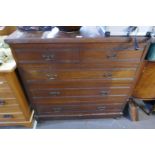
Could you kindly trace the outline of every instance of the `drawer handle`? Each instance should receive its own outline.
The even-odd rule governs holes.
[[[58,74],[46,74],[46,75],[49,80],[52,80],[56,79],[57,75]]]
[[[117,58],[117,54],[115,53],[111,53],[106,56],[108,59],[116,59]]]
[[[4,117],[2,118],[13,118],[13,115],[7,114],[2,116]]]
[[[0,81],[0,85],[4,84],[4,82]]]
[[[55,112],[60,112],[64,109],[60,107],[55,107],[51,109]]]
[[[111,78],[112,77],[112,73],[111,72],[107,72],[103,74],[103,77],[107,78]]]
[[[54,54],[43,54],[42,57],[46,60],[44,61],[49,61],[54,60],[55,56]]]
[[[0,100],[0,105],[4,105],[5,103],[5,101],[4,100]]]
[[[96,110],[101,111],[105,110],[106,107],[104,106],[98,106],[97,105]]]
[[[62,94],[59,92],[49,92],[49,96],[50,95],[56,96]]]
[[[109,93],[109,91],[104,90],[99,93],[103,96],[107,96]]]

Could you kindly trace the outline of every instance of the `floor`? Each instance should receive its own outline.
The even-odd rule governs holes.
[[[145,114],[142,110],[139,109],[139,117],[140,121],[136,122],[132,122],[128,117],[128,116],[115,119],[89,119],[71,120],[63,120],[47,121],[43,121],[38,123],[36,128],[39,129],[155,129],[155,113],[153,116],[153,114],[149,116]],[[23,129],[23,127],[1,127],[1,129],[12,129],[14,128],[19,129]]]
[[[136,122],[132,122],[128,117],[123,117],[115,119],[93,119],[75,120],[70,120],[48,121],[40,122],[37,126],[38,129],[145,129],[143,128],[150,129],[155,129],[155,115],[151,115],[149,116],[145,114],[145,113],[140,110],[139,111],[139,117],[140,121]]]

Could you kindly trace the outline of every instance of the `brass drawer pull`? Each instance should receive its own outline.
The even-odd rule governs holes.
[[[112,73],[111,72],[107,72],[103,74],[103,77],[108,78],[112,78]]]
[[[99,93],[103,96],[107,96],[109,93],[109,91],[104,90]]]
[[[46,74],[46,75],[49,80],[53,80],[56,79],[57,75],[58,74],[51,74],[50,73]]]
[[[51,109],[55,112],[60,112],[64,109],[60,107],[55,107]]]
[[[62,94],[59,92],[49,92],[49,96],[50,95],[56,96]]]
[[[105,110],[106,107],[104,106],[98,106],[97,105],[96,110],[101,111]]]
[[[0,105],[4,105],[5,103],[5,101],[0,99]]]
[[[115,53],[111,53],[106,56],[108,59],[116,59],[117,58],[117,54]]]
[[[4,82],[0,81],[0,85],[4,84]]]
[[[13,115],[7,114],[2,116],[4,117],[2,118],[13,118]]]
[[[53,54],[43,54],[42,56],[45,60],[46,61],[51,61],[55,59],[55,55]]]

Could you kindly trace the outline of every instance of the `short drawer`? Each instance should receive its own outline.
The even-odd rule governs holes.
[[[5,77],[0,74],[0,83],[5,82],[6,82],[6,81]]]
[[[141,57],[143,53],[143,51],[136,50],[134,51],[123,51],[113,52],[109,52],[97,51],[99,52],[93,51],[85,51],[80,53],[80,61],[83,62],[94,62],[99,63],[105,61],[109,61],[111,62],[116,61],[120,62],[118,61],[135,61],[140,62]]]
[[[24,76],[25,76],[26,80],[51,80],[49,81],[56,80],[63,80],[80,79],[125,79],[125,78],[129,79],[133,79],[135,76],[136,69],[123,69],[113,70],[115,69],[107,70],[77,70],[57,71],[39,70],[29,70],[25,69],[23,72]]]
[[[79,62],[79,52],[78,48],[74,48],[70,47],[66,48],[57,48],[59,47],[51,49],[49,48],[42,48],[22,49],[16,49],[16,56],[19,62],[22,63],[28,62],[39,63],[75,63]]]
[[[14,106],[0,106],[0,114],[11,114],[18,113],[22,113],[21,110],[18,105]]]
[[[45,114],[49,115],[47,114],[54,115],[75,114],[93,113],[100,113],[117,112],[121,112],[123,106],[119,104],[115,104],[115,103],[110,105],[102,104],[96,104],[80,105],[47,105],[45,104],[37,105],[37,110],[38,114],[42,114],[41,115]]]
[[[14,98],[10,99],[12,98],[8,99],[0,98],[0,107],[4,105],[4,106],[7,105],[18,105],[18,103],[16,99]]]
[[[121,87],[113,87],[111,88],[86,88],[80,89],[74,88],[58,89],[45,89],[41,90],[35,89],[37,90],[32,90],[30,91],[33,97],[37,98],[48,97],[48,98],[51,97],[56,97],[56,96],[60,97],[67,96],[65,97],[74,96],[102,96],[100,97],[105,96],[103,97],[110,96],[127,96],[130,90],[130,87],[123,87],[125,88]]]
[[[115,43],[106,43],[104,44],[86,44],[82,45],[80,52],[80,61],[83,62],[97,62],[97,63],[105,61],[140,61],[140,59],[143,53],[144,47],[147,45],[143,43],[139,44],[140,49],[139,50],[135,50],[134,48],[134,44],[132,43],[121,43],[123,44]]]
[[[0,98],[15,98],[15,96],[11,89],[0,89]]]
[[[124,104],[125,100],[126,102],[127,96],[108,96],[96,97],[92,96],[92,97],[83,96],[83,97],[81,96],[79,97],[60,97],[44,98],[33,98],[32,101],[34,104],[46,103],[44,104],[59,104],[64,103],[64,104],[68,103],[73,104],[78,102],[83,103],[87,103],[91,102],[98,103],[107,103],[105,102],[111,103],[115,102],[119,103],[123,102]]]
[[[9,122],[20,121],[24,121],[25,119],[23,115],[21,114],[0,114],[0,125],[2,123]]]
[[[7,81],[4,81],[0,80],[0,90],[6,89],[10,89],[10,86],[9,86]]]

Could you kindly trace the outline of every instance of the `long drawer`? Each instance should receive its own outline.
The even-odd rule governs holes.
[[[64,104],[68,103],[73,104],[78,102],[83,103],[87,103],[91,102],[98,103],[96,102],[103,103],[107,103],[105,102],[111,103],[115,102],[119,103],[121,102],[125,102],[127,98],[127,96],[112,96],[98,97],[90,96],[92,97],[87,97],[83,96],[85,97],[60,97],[44,98],[33,98],[32,101],[34,104],[44,103],[47,104],[57,104],[64,103]]]
[[[75,51],[57,52],[53,52],[39,51],[39,50],[35,52],[30,51],[24,52],[26,53],[21,52],[17,52],[17,59],[21,60],[18,62],[22,63],[26,62],[30,62],[39,63],[37,62],[44,63],[77,63],[82,62],[80,63],[87,62],[95,62],[99,63],[105,61],[135,61],[139,62],[142,54],[143,52],[138,50],[124,51],[111,52],[105,51],[81,51],[80,53]]]
[[[93,80],[88,79],[84,80],[75,80],[61,81],[57,81],[51,80],[53,81],[47,80],[46,80],[42,82],[41,82],[38,80],[31,82],[33,81],[28,81],[25,83],[25,87],[28,87],[30,89],[43,89],[60,88],[89,88],[96,87],[100,88],[105,87],[130,87],[132,85],[133,81],[128,79],[124,80]]]
[[[125,79],[125,78],[129,79],[133,79],[135,76],[136,69],[132,69],[128,68],[130,69],[120,69],[116,70],[112,69],[104,70],[78,70],[58,71],[50,71],[45,69],[43,70],[31,70],[23,69],[23,73],[26,80],[62,80],[79,79],[117,79]]]
[[[96,104],[80,105],[51,105],[41,104],[37,105],[37,110],[38,114],[45,115],[67,115],[76,114],[93,113],[104,113],[121,112],[123,107],[122,105],[113,103],[114,104]]]
[[[127,96],[128,92],[129,94],[130,88],[131,87],[114,87],[108,88],[102,87],[104,88],[87,88],[79,89],[75,88],[53,89],[40,89],[30,90],[31,93],[33,97],[37,98],[48,97],[54,97],[58,96],[56,97],[71,96],[102,96],[100,97],[105,96],[103,97],[110,96]]]
[[[41,63],[19,63],[18,66],[19,70],[21,67],[21,69],[23,68],[29,70],[41,70],[48,69],[52,71],[57,70],[74,70],[72,69],[76,70],[81,69],[86,70],[84,69],[88,70],[92,70],[96,69],[95,70],[112,68],[115,69],[132,68],[137,68],[139,64],[139,62],[124,62],[120,61],[120,62],[117,61],[113,62],[107,61],[103,61],[100,63],[90,63],[92,62],[88,63],[56,63],[58,64],[54,63],[47,64]]]
[[[81,62],[87,62],[91,61],[96,62],[103,62],[103,60],[117,61],[124,60],[126,61],[133,60],[139,61],[143,52],[142,52],[145,46],[145,44],[139,44],[139,45],[141,49],[139,50],[134,50],[134,46],[133,43],[127,43],[121,44],[115,43],[111,44],[107,43],[105,44],[97,43],[94,43],[90,44],[61,44],[45,44],[40,45],[38,44],[34,44],[30,46],[26,45],[22,48],[17,48],[16,51],[16,56],[19,61],[23,63],[27,62],[31,62],[35,63],[39,62],[44,63],[72,63],[72,62],[76,63],[80,61]]]

